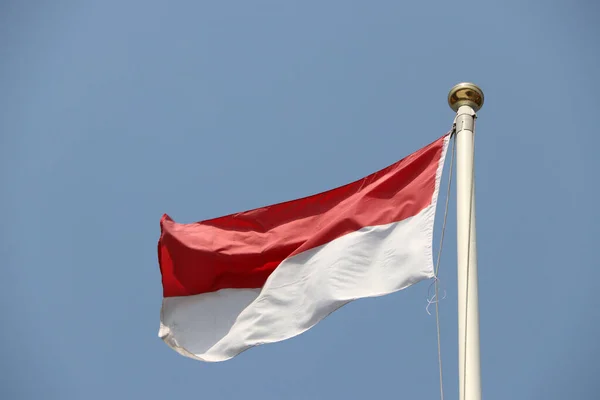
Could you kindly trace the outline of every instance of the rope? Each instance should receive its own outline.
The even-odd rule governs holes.
[[[454,129],[453,130],[450,137],[453,139],[451,153],[450,169],[444,214],[439,248],[436,262],[434,286],[435,286],[435,294],[433,298],[428,301],[427,312],[429,313],[428,308],[431,303],[435,302],[435,311],[437,338],[438,361],[439,369],[440,393],[441,400],[444,400],[443,377],[441,347],[440,321],[439,316],[439,280],[438,276],[446,226],[448,212],[451,187],[453,172],[453,167],[455,155],[456,137]],[[432,301],[434,297],[436,301]]]

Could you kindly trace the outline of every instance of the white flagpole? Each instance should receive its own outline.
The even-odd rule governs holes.
[[[460,400],[481,400],[480,346],[479,331],[478,286],[475,217],[474,170],[474,144],[476,112],[482,107],[484,100],[483,93],[479,87],[470,83],[462,83],[453,87],[448,96],[448,102],[451,108],[457,112],[455,120],[455,130],[457,145],[457,252],[458,259],[457,272],[458,289],[459,375]]]

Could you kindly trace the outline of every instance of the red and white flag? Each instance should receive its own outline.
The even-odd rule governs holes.
[[[163,298],[159,336],[171,347],[182,355],[205,361],[221,361],[229,359],[254,346],[289,339],[309,329],[338,308],[355,299],[386,295],[433,276],[432,241],[436,204],[449,135],[445,136],[392,165],[355,182],[313,196],[190,224],[176,223],[166,215],[162,218],[158,254],[163,286]]]

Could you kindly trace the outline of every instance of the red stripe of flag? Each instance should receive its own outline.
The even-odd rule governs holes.
[[[355,182],[316,195],[191,224],[176,223],[165,214],[161,220],[161,235],[158,245],[159,263],[161,268],[164,297],[187,296],[229,288],[261,288],[270,274],[286,258],[325,244],[337,238],[365,227],[392,223],[414,216],[430,204],[435,187],[436,172],[443,148],[445,136],[392,165]]]

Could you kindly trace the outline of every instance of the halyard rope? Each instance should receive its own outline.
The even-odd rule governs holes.
[[[453,167],[455,155],[456,137],[454,128],[451,134],[452,143],[450,168],[446,198],[444,215],[443,219],[442,230],[438,252],[435,269],[435,277],[434,281],[435,291],[434,297],[435,301],[433,299],[428,300],[428,308],[431,303],[435,303],[436,328],[437,334],[437,340],[438,360],[439,370],[440,392],[440,396],[441,400],[444,400],[443,377],[441,347],[440,321],[439,316],[439,281],[438,276],[445,232],[448,212],[450,195],[453,173]]]

